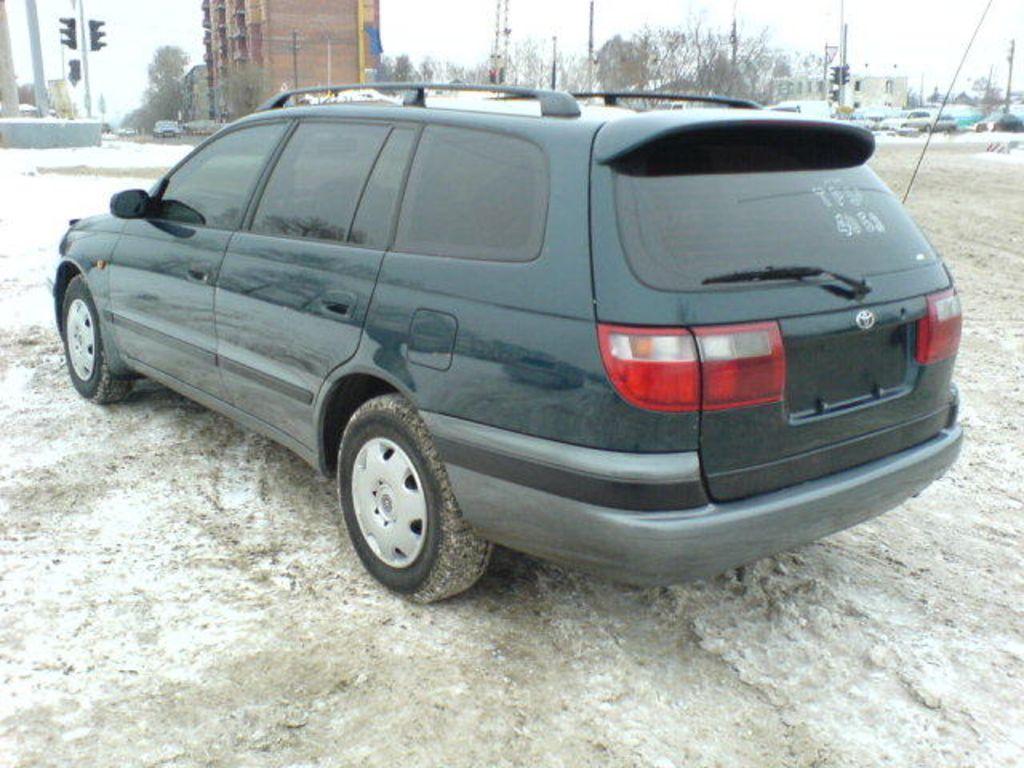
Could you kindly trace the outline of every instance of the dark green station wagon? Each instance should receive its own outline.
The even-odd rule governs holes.
[[[947,269],[896,198],[865,164],[875,148],[871,134],[850,125],[774,113],[735,99],[642,94],[579,94],[498,87],[389,84],[311,89],[283,94],[202,144],[149,191],[120,192],[107,215],[76,221],[63,239],[52,288],[71,381],[84,397],[101,404],[122,399],[138,376],[149,377],[280,442],[337,481],[341,514],[361,562],[385,586],[424,602],[468,589],[485,571],[494,543],[633,584],[663,584],[708,576],[817,539],[882,513],[920,491],[955,462],[961,441],[952,371],[960,337],[961,309]],[[628,100],[656,109],[625,109]]]

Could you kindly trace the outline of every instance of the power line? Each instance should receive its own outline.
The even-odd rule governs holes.
[[[970,39],[939,109],[930,127],[925,144],[916,164],[902,201],[905,204],[912,189],[922,163],[931,141],[938,120],[947,104],[963,66],[992,4],[993,0],[989,0]]]

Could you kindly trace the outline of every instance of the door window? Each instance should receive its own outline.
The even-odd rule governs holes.
[[[332,122],[310,122],[299,126],[274,168],[253,220],[252,230],[259,233],[342,242],[348,241],[352,219],[371,170],[390,131],[389,126]]]
[[[156,218],[212,228],[233,230],[239,226],[254,186],[268,158],[285,130],[285,123],[274,123],[233,131],[212,142],[191,158],[170,177],[157,204]]]
[[[391,135],[376,164],[368,182],[352,227],[349,240],[354,244],[375,248],[386,248],[390,237],[399,196],[415,135],[414,131],[407,129],[396,129]]]

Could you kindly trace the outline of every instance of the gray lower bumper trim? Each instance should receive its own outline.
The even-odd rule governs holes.
[[[516,485],[583,502],[638,511],[665,510],[699,507],[707,503],[697,452],[647,454],[616,452],[583,447],[513,432],[434,413],[423,413],[424,418],[446,463]]]
[[[640,584],[666,584],[710,576],[769,555],[803,545],[881,514],[921,491],[956,461],[963,434],[956,424],[925,443],[877,461],[779,491],[738,501],[678,511],[638,512],[600,506],[530,488],[449,463],[449,474],[465,517],[485,537],[516,550],[597,573],[624,582]]]

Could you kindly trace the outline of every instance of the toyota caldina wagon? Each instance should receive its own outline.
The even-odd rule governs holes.
[[[462,592],[481,577],[494,543],[634,584],[663,584],[705,576],[814,540],[877,515],[920,491],[955,462],[961,439],[952,374],[962,322],[959,301],[938,254],[866,163],[875,149],[870,133],[851,125],[766,111],[737,100],[672,96],[645,96],[640,104],[672,107],[639,112],[620,105],[639,94],[572,94],[507,88],[411,86],[379,85],[363,102],[353,87],[335,87],[309,104],[303,91],[283,94],[202,144],[151,189],[118,193],[108,214],[75,222],[61,243],[53,290],[71,381],[84,397],[100,404],[120,400],[139,376],[151,378],[276,440],[337,481],[341,516],[363,565],[385,586],[425,602]]]

